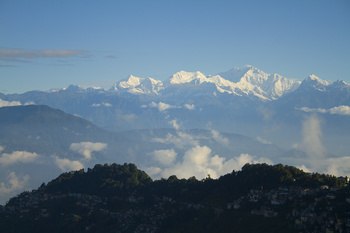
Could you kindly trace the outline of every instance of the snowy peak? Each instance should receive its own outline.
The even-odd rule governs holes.
[[[235,83],[234,92],[244,94],[250,96],[254,96],[266,100],[272,100],[276,99],[280,97],[286,93],[293,91],[299,87],[300,83],[299,81],[290,80],[284,77],[277,74],[268,74],[250,65],[247,65],[243,68],[234,68],[226,72],[218,74],[221,76]]]
[[[126,92],[134,94],[158,94],[159,89],[160,90],[164,88],[161,87],[163,86],[161,81],[153,79],[154,78],[141,78],[131,75],[126,79],[118,82],[109,90],[112,91],[118,91],[123,93]]]
[[[55,92],[66,91],[70,92],[85,93],[99,93],[107,91],[101,87],[82,87],[78,85],[70,85],[66,88],[64,88],[52,89],[47,92]]]
[[[236,96],[245,96],[252,99],[257,99],[265,101],[274,100],[289,92],[293,91],[299,87],[300,83],[299,81],[290,80],[277,74],[268,74],[250,65],[247,65],[242,68],[234,68],[226,72],[224,72],[214,76],[209,75],[207,76],[198,71],[194,72],[181,71],[174,74],[165,81],[163,82],[150,78],[139,78],[131,75],[127,79],[117,82],[111,90],[121,93],[144,94],[151,94],[171,96],[177,93],[184,93],[178,89],[187,87],[186,96],[191,96],[194,86],[201,87],[202,95],[206,95],[209,93],[224,93]],[[200,89],[198,89],[195,94],[199,96]],[[176,93],[170,93],[175,91]]]
[[[200,84],[204,82],[207,82],[207,78],[205,75],[198,71],[196,72],[192,72],[180,71],[171,76],[165,83],[166,86],[170,85],[181,84]]]
[[[130,75],[126,80],[119,82],[118,86],[121,88],[126,88],[135,87],[139,85],[140,85],[140,83],[145,79],[143,78],[139,78],[132,75]]]
[[[320,84],[326,86],[330,85],[331,84],[333,83],[330,81],[323,80],[316,76],[317,75],[312,74],[308,76],[303,82],[311,83],[316,84]]]
[[[342,81],[332,82],[323,80],[312,74],[302,82],[289,79],[278,74],[268,74],[251,65],[247,65],[241,68],[233,68],[226,72],[223,72],[216,75],[205,75],[199,71],[193,72],[180,71],[174,74],[164,82],[151,78],[142,78],[131,75],[126,79],[116,82],[109,91],[121,94],[127,93],[135,95],[150,95],[162,97],[177,96],[180,98],[184,96],[190,97],[191,96],[213,96],[224,95],[226,99],[226,95],[239,96],[260,101],[272,101],[278,99],[287,93],[297,90],[306,91],[318,90],[319,91],[325,91],[326,87],[335,89],[338,88],[349,89],[350,85]],[[84,88],[77,86],[69,86],[65,91],[84,92],[101,92],[106,90],[95,88]]]
[[[251,69],[252,69],[256,68],[250,65],[247,65],[242,68],[235,67],[228,71],[219,73],[218,75],[225,79],[235,83],[240,81],[240,80],[244,75],[246,73]]]
[[[327,86],[331,85],[333,83],[330,81],[323,80],[318,77],[317,76],[312,74],[313,75],[309,75],[306,79],[304,79],[300,86],[301,89],[314,89],[320,91],[325,91]]]

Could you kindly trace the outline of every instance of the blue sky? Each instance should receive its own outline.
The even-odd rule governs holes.
[[[340,79],[350,83],[349,69],[350,65],[350,1],[316,0],[271,1],[267,0],[223,1],[162,0],[156,1],[92,1],[86,0],[64,1],[51,1],[1,0],[0,5],[0,92],[7,94],[66,87],[70,84],[102,86],[106,88],[111,87],[113,83],[130,75],[164,80],[180,70],[191,71],[200,71],[208,76],[249,64],[269,73],[277,73],[289,78],[301,80],[311,74],[315,74],[321,78],[334,81]]]

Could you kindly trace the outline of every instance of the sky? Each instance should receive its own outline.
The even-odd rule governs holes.
[[[0,92],[5,94],[22,93],[32,90],[44,90],[67,87],[71,84],[85,86],[100,86],[108,89],[117,81],[132,75],[145,78],[150,77],[160,80],[165,80],[175,73],[182,70],[190,72],[200,71],[206,75],[212,75],[249,64],[267,73],[276,73],[291,79],[302,80],[312,73],[323,79],[334,81],[339,79],[350,83],[349,69],[350,65],[350,1],[346,0],[295,0],[291,1],[257,0],[231,1],[215,0],[139,1],[130,0],[100,1],[78,0],[73,1],[21,0],[0,0]]]

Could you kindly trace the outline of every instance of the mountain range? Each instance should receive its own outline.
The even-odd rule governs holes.
[[[150,78],[140,78],[132,76],[117,82],[109,90],[93,87],[85,88],[71,85],[67,88],[45,91],[33,91],[22,94],[0,94],[1,105],[35,104],[48,106],[59,109],[71,114],[80,116],[105,129],[116,131],[138,129],[167,128],[175,126],[184,129],[206,129],[211,128],[219,131],[246,135],[252,137],[260,137],[289,148],[300,139],[302,124],[306,114],[315,113],[330,123],[324,129],[325,135],[342,139],[349,134],[345,131],[349,126],[348,115],[350,115],[350,85],[342,81],[331,82],[322,80],[313,74],[301,81],[291,80],[276,74],[267,74],[252,66],[246,66],[242,68],[234,68],[228,71],[212,76],[203,74],[199,72],[190,72],[180,71],[163,82]],[[339,150],[338,145],[330,150]]]
[[[340,80],[335,82],[325,81],[312,74],[302,81],[292,80],[277,74],[268,74],[252,66],[245,66],[214,75],[205,75],[200,72],[190,72],[180,71],[164,81],[131,76],[114,84],[110,89],[91,87],[86,88],[72,85],[66,88],[47,91],[32,91],[21,94],[0,94],[0,161],[2,177],[0,191],[6,197],[15,190],[38,186],[44,173],[47,178],[52,178],[60,172],[92,166],[96,163],[117,163],[132,162],[143,169],[154,178],[165,177],[173,174],[187,178],[194,175],[198,178],[204,177],[208,174],[217,177],[248,162],[282,163],[297,166],[307,171],[327,172],[336,175],[350,175],[350,85]]]

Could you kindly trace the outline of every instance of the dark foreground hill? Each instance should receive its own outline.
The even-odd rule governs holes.
[[[216,179],[208,178],[199,181],[194,177],[187,179],[179,179],[175,176],[153,181],[145,172],[141,171],[133,164],[96,165],[93,169],[64,173],[46,185],[44,183],[36,190],[25,192],[11,199],[0,211],[0,232],[7,232],[327,232],[350,232],[350,192],[347,178],[326,175],[305,173],[295,167],[279,165],[270,166],[265,164],[245,165],[241,171],[231,173]]]

